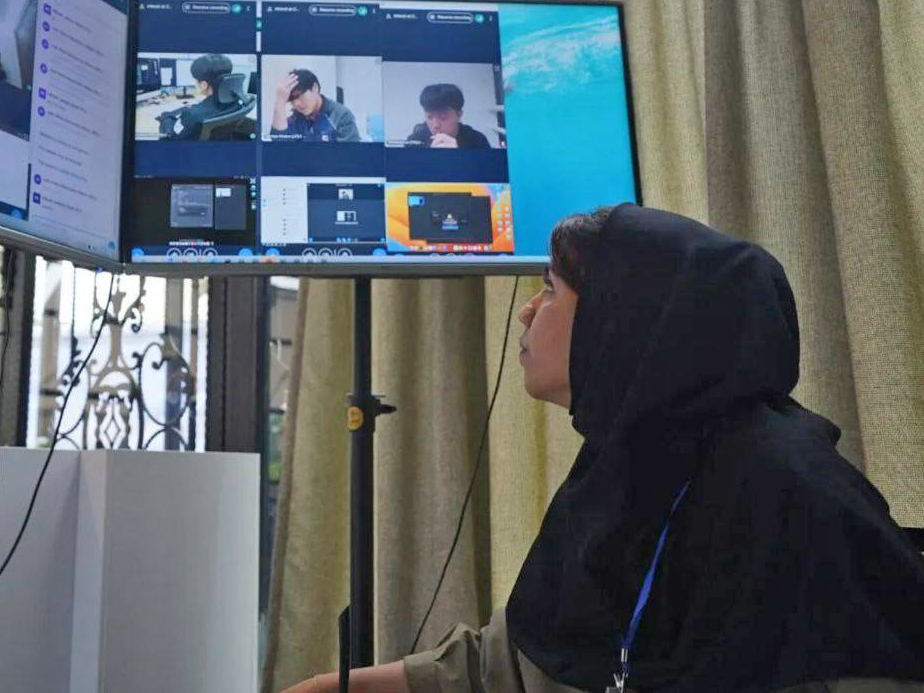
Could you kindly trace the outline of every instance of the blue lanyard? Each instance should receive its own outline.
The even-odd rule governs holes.
[[[655,572],[668,532],[670,521],[680,502],[689,488],[691,481],[687,481],[676,497],[667,520],[661,534],[653,557],[647,572],[626,634],[622,641],[619,666],[620,674],[613,674],[616,686],[607,688],[607,693],[614,692],[621,693],[624,689],[629,673],[629,655],[641,618],[641,614],[648,601]]]

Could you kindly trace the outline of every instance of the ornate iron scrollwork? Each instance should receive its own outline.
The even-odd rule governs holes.
[[[59,432],[58,439],[77,448],[115,448],[148,449],[158,438],[164,438],[164,449],[194,450],[196,446],[196,428],[197,382],[194,359],[187,361],[167,324],[157,340],[133,351],[126,358],[123,339],[126,328],[139,335],[144,321],[146,289],[146,278],[141,276],[137,295],[129,302],[122,286],[122,277],[117,277],[109,309],[100,302],[94,282],[92,333],[99,329],[108,334],[108,353],[101,359],[93,356],[81,376],[85,395],[81,417],[66,430]],[[145,399],[144,376],[147,368],[166,374],[167,414],[159,417]],[[70,359],[54,390],[56,417],[60,415],[63,399],[82,360],[72,321]],[[193,283],[193,326],[197,321],[198,284]],[[191,336],[197,340],[195,326]],[[81,387],[79,380],[74,386]]]

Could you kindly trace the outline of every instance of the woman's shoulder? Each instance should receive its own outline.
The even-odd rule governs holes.
[[[741,490],[755,489],[765,497],[768,490],[786,489],[789,494],[831,497],[831,491],[852,493],[859,492],[876,505],[878,510],[888,512],[888,505],[878,492],[852,464],[839,454],[836,446],[841,430],[825,418],[789,399],[776,407],[763,403],[725,417],[714,427],[708,464],[724,477],[739,480]]]

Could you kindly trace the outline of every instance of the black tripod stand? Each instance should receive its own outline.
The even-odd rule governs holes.
[[[371,280],[367,277],[354,278],[354,386],[349,399],[348,428],[351,432],[350,527],[350,604],[340,616],[340,690],[347,691],[350,668],[372,666],[374,654],[373,631],[373,443],[376,418],[380,415],[394,412],[396,408],[382,403],[381,399],[371,393]]]

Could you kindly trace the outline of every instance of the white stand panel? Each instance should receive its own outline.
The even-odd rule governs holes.
[[[135,692],[252,693],[257,690],[258,509],[258,455],[229,453],[172,453],[115,451],[57,453],[46,477],[25,540],[0,586],[0,691]],[[18,528],[44,455],[41,451],[3,449],[0,454],[0,549],[6,551]],[[25,624],[11,632],[4,625],[18,622]]]
[[[79,475],[79,454],[75,451],[60,451],[55,453],[46,473],[31,519],[17,551],[0,580],[0,691],[11,693],[60,693],[68,690],[71,641],[76,518]],[[48,451],[0,448],[0,563],[4,560],[18,533],[35,485]]]

